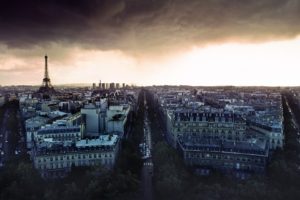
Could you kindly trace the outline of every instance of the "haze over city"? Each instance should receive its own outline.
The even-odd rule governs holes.
[[[0,9],[0,85],[40,85],[43,74],[44,64],[43,57],[46,53],[49,57],[49,71],[53,84],[82,83],[98,82],[100,78],[105,82],[123,82],[141,85],[238,85],[295,86],[300,85],[300,80],[297,75],[300,64],[299,56],[300,34],[299,14],[300,4],[298,0],[228,1],[221,0],[193,1],[186,2],[179,0],[155,0],[149,1],[145,0],[81,1],[2,1]]]

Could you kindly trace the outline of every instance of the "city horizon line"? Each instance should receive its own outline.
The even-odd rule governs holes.
[[[131,83],[127,84],[126,82],[101,82],[104,83],[124,83],[129,86],[142,87],[158,87],[162,86],[181,87],[185,86],[192,87],[242,87],[264,87],[273,88],[284,87],[282,88],[289,87],[300,87],[300,85],[254,85],[236,85],[232,84],[216,85],[206,85],[178,84],[143,84]],[[97,87],[99,83],[93,82],[87,83],[89,82],[83,83],[85,82],[77,82],[79,83],[74,82],[72,83],[68,83],[54,84],[51,85],[55,86],[59,86],[57,87],[64,86],[71,86],[76,85],[78,86],[83,85],[81,86],[85,87],[89,86],[92,87],[93,83],[96,83]],[[40,85],[38,84],[9,84],[1,85],[0,83],[0,87],[19,87],[23,86],[28,87],[40,87]]]

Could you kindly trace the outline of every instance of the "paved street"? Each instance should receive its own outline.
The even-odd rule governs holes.
[[[146,109],[145,111],[144,122],[144,141],[147,147],[146,152],[148,151],[149,153],[146,159],[144,159],[144,161],[142,171],[142,179],[143,195],[143,199],[146,200],[152,200],[153,198],[153,192],[152,183],[153,171],[152,152],[152,147],[151,132],[149,124],[150,123],[148,119],[147,104],[145,96],[145,93],[144,95],[144,105]]]
[[[295,115],[292,110],[286,97],[284,97],[284,101],[288,109],[289,113],[290,114],[292,118],[291,119],[292,125],[295,130],[297,130],[297,135],[298,133],[299,139],[300,139],[299,126],[299,125],[295,119],[296,119],[295,116]],[[298,141],[300,144],[300,140],[299,140]]]
[[[298,125],[297,124],[295,121],[295,118],[294,113],[293,113],[289,104],[286,97],[284,97],[285,102],[289,112],[292,116],[293,127],[294,126]]]
[[[18,126],[17,130],[18,130],[17,136],[11,132],[13,131],[9,129],[8,125],[8,121],[12,114],[13,113],[12,108],[7,108],[5,111],[2,122],[1,121],[0,136],[0,165],[2,165],[12,157],[15,156],[19,155],[23,155],[26,153],[23,130],[21,123],[20,113],[21,112],[17,111],[16,118],[17,120],[16,125]],[[17,145],[16,143],[15,145],[13,141],[18,141]],[[16,137],[18,138],[13,138]]]
[[[1,126],[1,141],[0,139],[1,146],[0,152],[1,150],[1,163],[7,161],[12,152],[10,149],[11,149],[9,145],[9,136],[10,132],[11,131],[7,130],[7,121],[10,116],[9,115],[9,110],[6,110],[6,112],[4,114],[3,120]]]
[[[289,115],[291,116],[290,121],[291,125],[295,132],[292,132],[298,134],[295,137],[296,141],[297,140],[298,146],[299,148],[300,142],[300,136],[299,129],[299,125],[296,119],[295,113],[294,113],[295,111],[291,109],[291,107],[289,103],[289,101],[288,101],[286,96],[284,96],[284,102],[287,108],[288,112]],[[300,154],[299,149],[297,153],[297,158],[295,163],[297,170],[300,170]]]

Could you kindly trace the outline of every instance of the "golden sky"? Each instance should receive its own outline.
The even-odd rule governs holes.
[[[298,75],[300,60],[299,50],[300,44],[300,0],[262,0],[258,1],[222,0],[118,0],[88,1],[80,0],[72,2],[66,0],[56,1],[47,0],[38,2],[30,0],[26,1],[11,0],[2,2],[0,9],[0,85],[38,85],[42,82],[44,66],[44,56],[47,52],[49,59],[49,70],[52,84],[79,83],[116,82],[141,85],[160,85],[164,84],[181,85],[242,85],[293,86],[300,85]]]
[[[49,70],[51,79],[53,84],[76,83],[89,83],[102,81],[103,82],[121,82],[132,83],[140,85],[150,85],[154,84],[159,85],[165,84],[178,85],[182,84],[191,85],[258,85],[277,86],[300,85],[300,80],[299,76],[300,70],[300,37],[294,39],[288,40],[260,43],[246,44],[248,43],[226,43],[210,45],[203,47],[192,46],[183,50],[162,56],[154,55],[144,56],[140,57],[125,53],[119,50],[113,50],[107,51],[83,49],[77,47],[69,48],[63,51],[68,53],[60,56],[56,55],[52,59],[51,52],[59,48],[55,45],[48,55],[49,57]],[[43,76],[44,62],[44,55],[41,53],[40,57],[12,56],[1,56],[1,80],[2,84],[40,84]],[[20,79],[15,79],[15,77],[23,77]]]

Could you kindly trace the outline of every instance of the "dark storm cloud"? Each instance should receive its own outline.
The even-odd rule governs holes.
[[[38,46],[53,43],[71,44],[89,48],[106,49],[119,49],[129,52],[154,52],[158,50],[166,51],[193,45],[202,45],[226,41],[255,42],[296,37],[300,32],[300,0],[173,0],[77,0],[52,0],[28,0],[24,1],[14,0],[2,0],[0,6],[0,43],[13,48],[26,48],[30,46]]]

